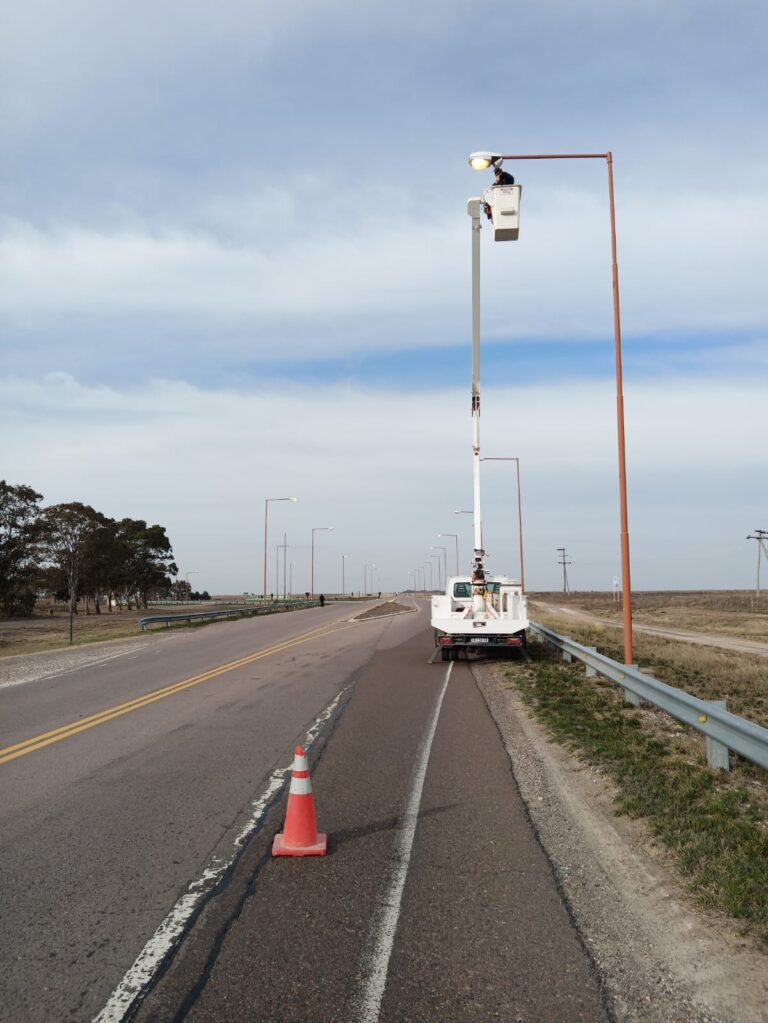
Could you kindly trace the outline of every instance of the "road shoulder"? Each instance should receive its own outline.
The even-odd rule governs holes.
[[[549,739],[497,665],[476,664],[472,669],[502,736],[533,825],[551,863],[581,933],[601,973],[616,1020],[657,1023],[764,1023],[767,994],[766,959],[720,917],[706,914],[692,906],[682,884],[642,823],[614,815],[611,782]]]

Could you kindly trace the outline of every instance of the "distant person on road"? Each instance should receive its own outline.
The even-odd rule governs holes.
[[[325,598],[323,594],[320,594],[319,598],[319,602],[321,607],[324,607],[325,603]]]

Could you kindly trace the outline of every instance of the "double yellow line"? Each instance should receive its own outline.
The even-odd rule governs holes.
[[[0,750],[0,765],[13,760],[134,711],[228,672],[306,642],[323,632],[339,631],[352,625],[334,622],[223,665],[115,706],[33,737]]]

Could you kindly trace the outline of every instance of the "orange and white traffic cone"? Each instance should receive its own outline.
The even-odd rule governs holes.
[[[284,832],[277,834],[274,840],[272,852],[272,856],[294,856],[325,855],[327,846],[327,834],[317,832],[316,818],[307,758],[303,748],[297,745],[295,752]]]

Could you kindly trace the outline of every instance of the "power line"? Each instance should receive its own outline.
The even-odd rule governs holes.
[[[562,593],[571,593],[571,588],[568,581],[568,572],[567,565],[573,565],[573,562],[566,561],[568,555],[565,547],[557,547],[557,551],[561,557],[557,564],[562,566]]]
[[[758,576],[757,599],[760,600],[760,561],[764,553],[768,559],[768,549],[765,544],[768,533],[768,529],[756,529],[755,532],[750,534],[747,538],[749,540],[758,540]]]

